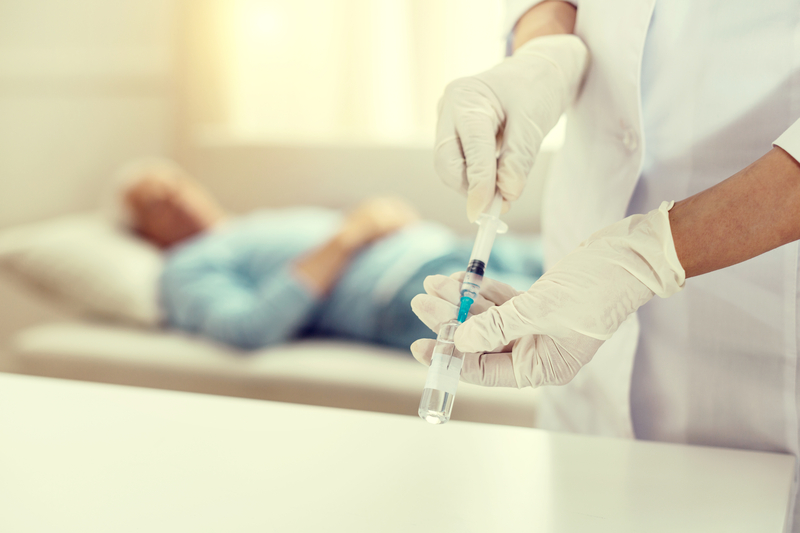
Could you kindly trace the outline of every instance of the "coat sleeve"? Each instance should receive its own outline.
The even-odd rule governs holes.
[[[791,155],[796,161],[800,162],[800,120],[797,120],[777,139],[772,144],[781,148]]]
[[[203,335],[220,342],[245,349],[253,349],[288,341],[297,335],[308,323],[317,306],[318,298],[293,274],[290,264],[280,268],[267,280],[256,286],[249,280],[244,278],[234,269],[218,263],[209,263],[188,268],[170,268],[169,263],[161,278],[161,295],[168,322],[171,326]]]

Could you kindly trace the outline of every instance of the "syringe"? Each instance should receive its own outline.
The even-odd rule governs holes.
[[[471,306],[479,293],[486,267],[496,235],[507,231],[507,225],[498,219],[502,205],[502,196],[497,192],[489,208],[478,218],[479,230],[471,254],[466,273],[460,289],[461,298],[457,317],[443,324],[439,331],[418,412],[420,417],[433,424],[442,424],[450,419],[451,412],[463,362],[463,354],[455,348],[454,337],[457,327],[466,320]]]
[[[479,293],[484,273],[496,235],[507,232],[508,226],[499,219],[502,203],[502,196],[498,191],[488,209],[476,220],[479,227],[475,242],[471,254],[465,277],[462,283],[460,291],[461,296],[458,317],[458,322],[462,323],[466,320],[470,307]]]

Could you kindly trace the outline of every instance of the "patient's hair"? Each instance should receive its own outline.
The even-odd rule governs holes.
[[[128,229],[133,229],[134,223],[134,218],[131,207],[125,199],[126,192],[143,179],[156,173],[168,179],[176,179],[180,176],[188,176],[185,170],[172,160],[161,157],[143,157],[124,164],[114,174],[103,196],[101,210],[111,221]]]

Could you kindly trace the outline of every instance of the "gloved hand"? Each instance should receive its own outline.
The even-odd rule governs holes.
[[[583,365],[590,361],[604,340],[610,338],[622,322],[655,294],[666,298],[684,286],[685,272],[677,257],[669,223],[668,211],[673,204],[664,202],[660,208],[645,215],[634,215],[597,232],[548,271],[525,292],[519,292],[504,284],[484,278],[480,295],[471,309],[475,314],[456,330],[455,346],[465,354],[461,377],[463,381],[491,386],[533,387],[568,383]],[[441,323],[453,318],[458,308],[460,280],[433,275],[424,282],[427,294],[415,296],[411,307],[424,323],[437,332]],[[416,359],[429,365],[435,340],[421,339],[410,347]]]
[[[506,205],[519,197],[534,163],[544,136],[551,130],[575,96],[588,62],[588,49],[579,37],[571,34],[538,37],[518,48],[513,55],[491,69],[475,76],[457,79],[448,85],[440,101],[435,148],[435,169],[446,184],[467,194],[467,210],[470,221],[475,221],[492,200],[496,187],[502,192]]]

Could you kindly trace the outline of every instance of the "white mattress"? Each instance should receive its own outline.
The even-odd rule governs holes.
[[[205,393],[220,394],[403,414],[415,416],[427,369],[415,361],[409,352],[362,344],[317,340],[301,341],[253,352],[243,352],[176,332],[135,328],[82,321],[43,323],[20,331],[10,340],[15,369],[22,373]],[[461,383],[454,408],[453,419],[527,426],[533,426],[535,401],[534,390],[490,389]]]

